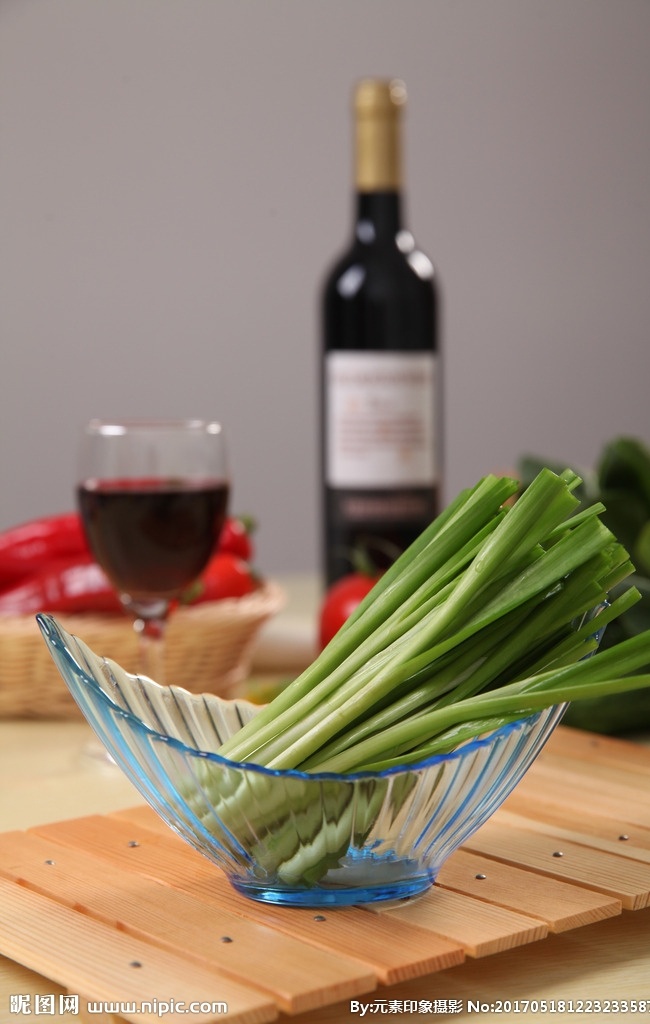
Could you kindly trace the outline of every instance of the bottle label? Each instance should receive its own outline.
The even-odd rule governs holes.
[[[376,488],[429,487],[435,484],[437,475],[435,426],[436,358],[433,352],[331,351],[325,357],[325,464],[326,484],[336,488]]]

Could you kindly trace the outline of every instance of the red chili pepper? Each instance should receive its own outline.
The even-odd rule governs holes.
[[[122,610],[119,599],[103,571],[94,561],[88,546],[81,518],[75,511],[27,522],[0,533],[0,614],[28,614],[40,611],[79,612],[113,612]],[[258,580],[248,564],[254,555],[251,534],[255,527],[254,521],[244,515],[226,519],[217,548],[217,552],[200,580],[188,590],[183,603],[190,603],[244,596],[258,587]]]
[[[88,548],[80,518],[76,513],[65,513],[21,524],[0,533],[0,591],[31,575],[44,572],[48,566],[63,559],[73,561],[79,558],[90,557]]]
[[[196,583],[190,586],[181,599],[181,605],[193,604],[244,596],[259,588],[259,580],[247,562],[231,553],[218,551],[212,558],[204,572]]]
[[[114,589],[101,568],[89,556],[75,561],[63,560],[57,564],[51,563],[45,572],[31,576],[0,594],[0,615],[22,615],[44,611],[73,613],[92,612],[119,612],[122,607]]]

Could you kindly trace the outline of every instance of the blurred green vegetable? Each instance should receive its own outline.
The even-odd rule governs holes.
[[[612,647],[620,641],[650,629],[650,448],[641,440],[629,437],[620,437],[606,444],[593,470],[571,467],[582,477],[582,483],[574,492],[584,506],[600,501],[606,507],[600,518],[630,554],[636,572],[611,592],[613,598],[631,586],[635,586],[642,595],[641,600],[608,626],[601,644],[601,649]],[[564,719],[566,724],[599,733],[620,734],[650,730],[650,692],[637,691],[588,700],[571,705]],[[526,454],[517,466],[522,493],[533,480],[543,465],[554,469],[554,462]]]

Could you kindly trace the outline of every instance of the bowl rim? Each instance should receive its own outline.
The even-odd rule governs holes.
[[[50,613],[37,613],[36,619],[47,643],[59,649],[63,657],[72,664],[85,683],[113,713],[127,720],[132,727],[145,732],[152,739],[226,768],[252,772],[270,777],[293,778],[309,782],[333,781],[350,783],[361,780],[376,780],[423,770],[466,757],[479,750],[504,741],[511,733],[533,725],[543,716],[551,717],[555,712],[560,718],[567,704],[552,705],[507,723],[450,751],[436,754],[406,766],[396,766],[379,771],[370,770],[346,773],[324,772],[306,772],[295,769],[276,769],[250,762],[232,760],[215,752],[194,747],[147,724],[130,709],[120,707],[92,675],[77,659],[65,639],[69,636],[77,645],[87,646],[80,638],[67,632]],[[244,698],[223,698],[211,693],[196,694],[180,686],[160,684],[146,676],[140,676],[127,671],[111,659],[90,652],[108,668],[119,686],[119,681],[113,671],[114,665],[128,680],[137,681],[156,690],[182,694],[196,701],[216,701],[231,705],[244,705],[261,710],[262,705],[258,706]],[[84,708],[80,705],[83,714],[87,718]]]

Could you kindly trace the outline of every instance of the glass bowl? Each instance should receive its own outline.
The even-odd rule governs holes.
[[[493,814],[531,765],[563,714],[564,706],[554,707],[502,727],[447,754],[437,755],[407,768],[344,775],[271,770],[249,763],[236,763],[219,756],[219,746],[260,709],[244,700],[226,700],[210,694],[200,695],[129,674],[112,661],[97,656],[81,640],[69,634],[49,615],[37,616],[46,643],[75,701],[114,759],[144,797],[172,829],[222,869],[236,890],[255,900],[294,906],[337,906],[409,899],[430,889],[443,862]]]

